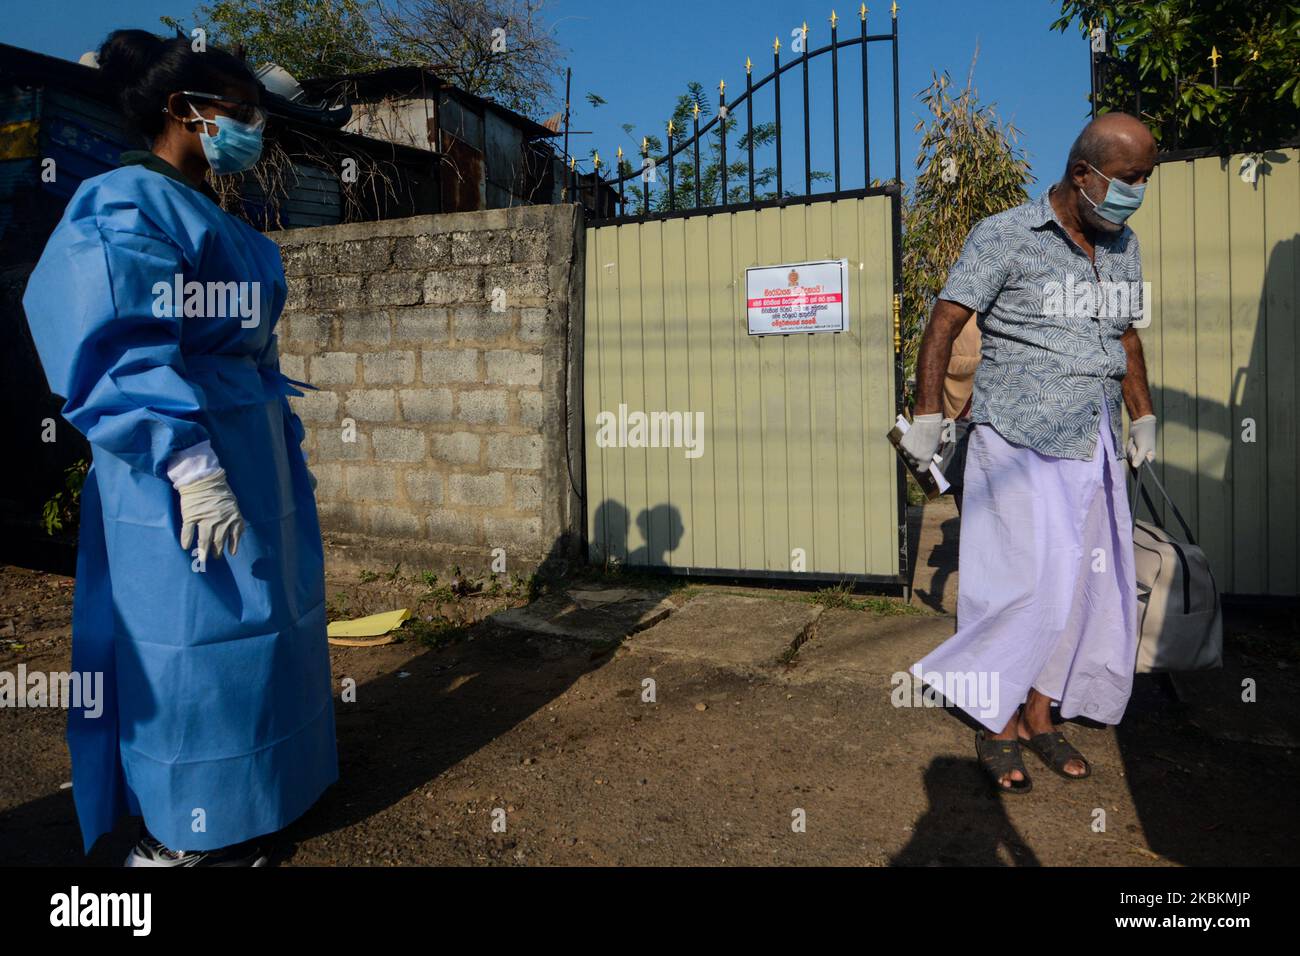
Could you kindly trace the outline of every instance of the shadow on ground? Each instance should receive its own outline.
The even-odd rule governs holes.
[[[1038,866],[1038,859],[1011,822],[1000,799],[990,797],[984,783],[984,773],[977,760],[940,757],[931,761],[922,776],[928,807],[915,824],[913,838],[889,861],[896,866],[972,865],[977,866]]]

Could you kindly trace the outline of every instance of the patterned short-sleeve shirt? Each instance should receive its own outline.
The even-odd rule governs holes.
[[[939,297],[976,310],[982,337],[980,363],[975,377],[971,421],[992,424],[1005,439],[1050,456],[1088,460],[1095,452],[1101,408],[1109,411],[1117,456],[1120,452],[1122,382],[1127,370],[1127,357],[1121,338],[1134,317],[1141,316],[1141,266],[1138,239],[1127,226],[1115,236],[1097,238],[1094,263],[1066,233],[1050,203],[1049,194],[983,220],[972,229]]]

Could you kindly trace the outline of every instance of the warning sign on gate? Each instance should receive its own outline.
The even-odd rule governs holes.
[[[841,259],[747,268],[746,273],[748,334],[757,335],[848,331],[848,261]]]

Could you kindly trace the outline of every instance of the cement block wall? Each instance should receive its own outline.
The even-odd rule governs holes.
[[[548,558],[574,558],[582,540],[582,507],[571,482],[581,483],[583,231],[579,206],[525,207],[286,231],[272,235],[282,247],[289,293],[277,332],[283,373],[318,388],[291,403],[306,427],[310,467],[318,478],[317,499],[331,563],[383,570],[401,560],[404,570],[450,566],[487,569],[497,548],[505,549],[507,573],[527,574]]]

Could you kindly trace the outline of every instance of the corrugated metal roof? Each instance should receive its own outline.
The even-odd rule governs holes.
[[[432,94],[439,90],[462,100],[480,110],[487,110],[497,114],[531,138],[551,138],[559,134],[525,116],[487,99],[449,84],[432,71],[413,65],[408,65],[343,75],[317,77],[299,81],[304,88],[320,94],[333,89],[350,89],[362,96]]]

